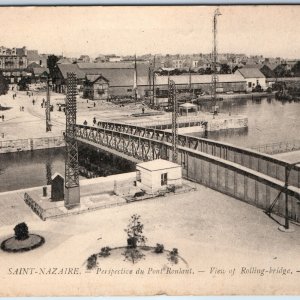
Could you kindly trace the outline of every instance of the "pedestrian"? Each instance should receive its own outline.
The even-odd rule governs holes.
[[[22,106],[22,111],[24,111],[24,106]]]
[[[2,115],[2,121],[4,121],[4,115]]]
[[[145,110],[143,106],[142,111],[143,115]]]
[[[95,108],[96,104],[94,101],[94,106]]]
[[[96,123],[96,118],[94,116],[93,121],[93,125],[97,124]]]
[[[82,123],[85,125],[87,125],[87,121],[86,120]]]
[[[33,106],[35,104],[35,100],[33,98],[32,102]]]

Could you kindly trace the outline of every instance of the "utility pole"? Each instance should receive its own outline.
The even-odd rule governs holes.
[[[48,78],[47,81],[47,87],[46,104],[45,102],[46,110],[45,108],[46,116],[46,132],[52,131],[51,130],[51,125],[50,108],[50,78]]]
[[[168,88],[169,92],[169,103],[173,103],[172,116],[172,158],[173,162],[177,163],[178,159],[178,151],[177,147],[178,141],[178,125],[177,121],[178,109],[176,95],[176,85],[174,81],[173,80],[169,80]]]
[[[152,92],[153,96],[152,94],[153,103],[152,103],[154,107],[155,103],[155,54],[154,56],[153,64],[152,77],[152,81],[153,85],[152,88]]]
[[[217,60],[218,56],[217,47],[217,17],[221,15],[219,9],[216,9],[214,13],[213,22],[213,43],[212,62],[213,71],[212,78],[212,96],[213,112],[215,116],[217,113],[217,97],[216,92],[218,79],[217,70]]]
[[[79,205],[80,203],[79,173],[78,152],[78,147],[76,137],[76,114],[77,110],[76,99],[76,77],[74,73],[67,73],[67,87],[66,110],[66,131],[65,135],[66,145],[65,177],[65,207],[69,209]]]
[[[137,65],[136,60],[136,56],[135,54],[135,58],[134,71],[134,84],[133,89],[134,93],[135,105],[137,102]]]

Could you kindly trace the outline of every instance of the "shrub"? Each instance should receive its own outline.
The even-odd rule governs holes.
[[[99,254],[100,256],[105,257],[109,256],[110,254],[111,248],[109,247],[103,247],[102,249],[101,247],[101,252]]]
[[[94,254],[90,256],[87,260],[87,269],[90,270],[96,267],[97,263],[97,256]]]
[[[128,237],[127,240],[128,247],[132,248],[136,248],[138,244],[139,245],[144,245],[147,239],[146,238],[143,234],[143,229],[144,225],[141,223],[139,215],[134,214],[129,221],[129,223],[125,232],[126,232]]]
[[[25,240],[29,238],[29,234],[28,227],[26,224],[27,223],[22,222],[15,226],[14,231],[15,232],[15,236],[16,240]]]
[[[164,245],[163,244],[159,244],[157,243],[154,251],[156,252],[154,253],[163,253],[164,251]]]
[[[168,259],[172,262],[176,264],[178,263],[178,250],[177,248],[173,248],[173,249],[171,252],[170,250],[169,257]]]
[[[144,258],[145,255],[138,249],[134,248],[127,248],[123,254],[125,257],[124,261],[125,260],[131,261],[133,264],[137,262],[143,258]]]

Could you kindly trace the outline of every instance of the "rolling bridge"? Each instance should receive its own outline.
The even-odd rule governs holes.
[[[300,223],[300,165],[292,165],[285,161],[277,159],[269,155],[263,154],[250,149],[235,146],[207,139],[178,134],[178,142],[177,147],[178,155],[177,162],[182,165],[183,175],[186,179],[196,182],[266,210],[272,207],[272,212],[284,216],[286,212],[285,201],[285,193],[288,198],[288,210],[289,218]],[[104,150],[134,162],[146,161],[159,158],[172,160],[172,133],[160,130],[127,124],[111,122],[99,122],[97,127],[76,125],[76,139],[80,143]],[[288,185],[286,185],[286,175],[288,171]]]

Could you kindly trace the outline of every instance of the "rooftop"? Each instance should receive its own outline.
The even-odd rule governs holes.
[[[244,78],[263,78],[265,77],[261,71],[257,68],[243,68],[236,70],[239,71],[235,73],[235,74],[239,72]]]
[[[157,159],[155,160],[154,160],[137,164],[137,166],[150,171],[154,171],[158,170],[174,168],[174,167],[178,167],[181,166],[177,164],[170,161],[165,160],[161,159]]]

